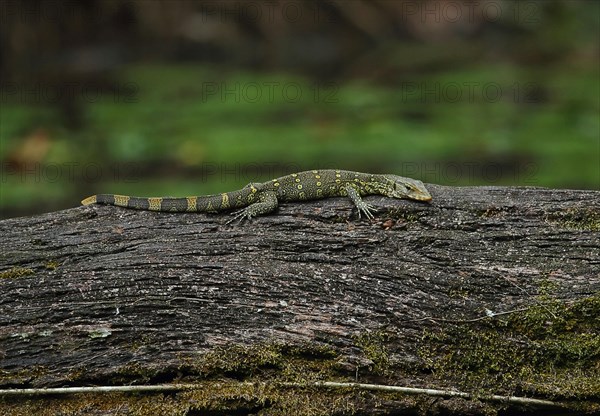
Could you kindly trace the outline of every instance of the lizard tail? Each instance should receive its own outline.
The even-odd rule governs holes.
[[[112,194],[100,194],[91,196],[82,200],[81,205],[100,204],[110,205],[134,209],[155,211],[178,212],[216,212],[247,206],[249,203],[246,199],[253,191],[249,188],[241,190],[214,195],[200,196],[193,196],[180,198],[162,197],[146,198]]]
[[[83,205],[88,205],[97,203],[97,199],[96,195],[93,195],[82,200],[81,203]]]
[[[180,198],[164,198],[160,197],[150,198],[135,197],[122,195],[110,194],[97,194],[81,200],[81,205],[101,204],[117,206],[134,209],[157,211],[173,211],[177,212],[196,211],[196,197]]]

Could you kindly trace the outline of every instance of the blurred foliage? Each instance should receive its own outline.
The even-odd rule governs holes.
[[[442,31],[424,21],[415,27],[404,21],[412,36],[380,36],[379,26],[370,26],[359,1],[349,8],[332,3],[341,20],[327,24],[328,31],[343,32],[347,21],[361,23],[370,45],[351,58],[321,51],[323,27],[307,29],[319,41],[312,46],[315,56],[338,56],[339,63],[323,65],[323,72],[314,71],[315,63],[296,50],[280,56],[271,67],[257,69],[253,63],[235,64],[253,54],[229,43],[223,48],[233,54],[231,59],[196,58],[178,43],[164,48],[187,56],[185,60],[169,58],[168,52],[127,60],[97,71],[42,69],[24,75],[8,65],[9,81],[3,81],[0,114],[0,160],[2,164],[0,208],[4,217],[75,206],[82,197],[101,192],[151,196],[182,196],[221,192],[298,169],[336,167],[354,170],[397,173],[449,185],[524,185],[600,189],[600,83],[598,57],[598,4],[591,2],[524,2],[521,11],[535,18],[479,27],[466,34]],[[145,3],[137,4],[138,27],[154,27],[140,16]],[[515,3],[498,2],[514,12]],[[147,41],[152,35],[137,33],[137,38]],[[343,44],[343,37],[335,36],[335,44]],[[204,40],[199,50],[211,50]],[[307,33],[286,22],[304,37]],[[365,43],[355,36],[352,45]]]

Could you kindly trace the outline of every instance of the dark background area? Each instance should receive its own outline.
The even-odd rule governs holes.
[[[0,6],[0,208],[2,217],[19,216],[77,206],[83,197],[96,193],[121,193],[142,196],[186,196],[219,192],[300,170],[328,167],[399,174],[446,185],[518,185],[598,189],[600,185],[600,31],[600,5],[593,1],[421,1],[417,0],[279,1],[146,1],[142,0],[34,1],[1,1]]]

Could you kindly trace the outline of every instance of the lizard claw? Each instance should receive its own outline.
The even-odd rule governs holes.
[[[358,209],[358,214],[359,220],[361,217],[361,212],[365,214],[365,216],[369,219],[374,219],[374,212],[377,212],[377,209],[372,205],[368,203],[365,202],[359,206]]]
[[[242,209],[242,210],[235,212],[232,216],[225,224],[230,224],[234,222],[235,221],[239,221],[239,225],[240,224],[245,220],[249,220],[253,217],[247,212],[247,209]]]

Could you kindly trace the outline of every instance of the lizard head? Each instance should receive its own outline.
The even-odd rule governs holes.
[[[421,201],[430,201],[432,198],[430,194],[421,181],[395,175],[383,175],[389,182],[388,192],[387,196],[395,198],[406,198]]]

